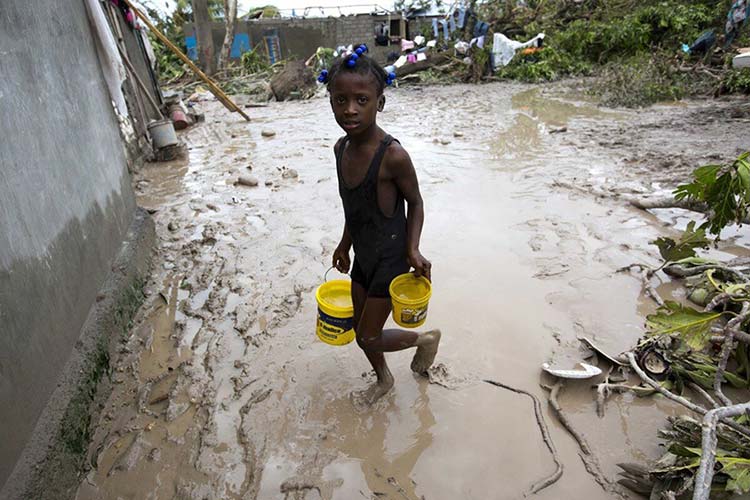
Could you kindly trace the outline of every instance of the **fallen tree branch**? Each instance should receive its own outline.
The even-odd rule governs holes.
[[[713,298],[704,308],[704,312],[710,312],[716,309],[718,306],[726,304],[732,297],[732,295],[727,293],[720,293]]]
[[[688,382],[688,387],[695,392],[704,398],[714,408],[719,408],[719,405],[704,389],[694,382]]]
[[[695,478],[693,500],[707,500],[710,495],[716,456],[716,449],[718,441],[717,434],[717,427],[719,422],[744,413],[750,409],[750,403],[741,404],[714,409],[706,413],[703,420],[702,427],[702,448],[700,465]]]
[[[713,269],[724,272],[735,277],[739,281],[744,283],[750,281],[750,278],[742,272],[727,266],[716,264],[710,264],[688,267],[677,264],[670,264],[664,268],[664,272],[673,277],[684,278],[704,273],[706,271]]]
[[[722,384],[728,360],[731,353],[734,347],[734,334],[735,328],[743,323],[747,318],[750,313],[750,304],[744,301],[742,307],[740,314],[730,320],[724,329],[725,335],[717,370],[714,381],[714,391],[717,397],[723,402],[725,406],[732,406],[733,402],[728,397],[724,395],[722,388]]]
[[[648,376],[637,363],[633,352],[629,352],[627,355],[632,368],[645,383],[667,398],[678,403],[695,412],[701,415],[705,415],[708,411],[707,409],[694,403],[683,397],[677,395],[666,389]],[[746,437],[750,437],[750,429],[747,428],[729,419],[726,419],[721,422]]]
[[[572,425],[563,411],[557,399],[560,391],[564,384],[563,380],[558,379],[554,386],[550,387],[549,403],[559,421],[577,442],[579,446],[580,450],[579,454],[587,471],[602,488],[606,491],[617,495],[623,498],[628,498],[616,483],[611,482],[602,472],[598,462],[592,453],[590,446],[585,439]]]
[[[543,441],[552,455],[556,468],[555,472],[549,476],[533,484],[529,489],[529,493],[535,494],[553,484],[559,480],[563,473],[563,466],[560,460],[554,445],[544,418],[541,404],[538,398],[529,392],[521,389],[518,389],[496,381],[486,379],[484,382],[516,393],[525,395],[532,399],[534,406],[534,411],[537,423],[542,435]]]
[[[397,77],[400,79],[408,75],[429,69],[435,66],[451,60],[451,56],[447,54],[436,54],[423,61],[419,61],[414,63],[405,65],[397,69]]]
[[[665,302],[664,301],[651,282],[651,279],[655,273],[655,271],[651,269],[643,270],[641,277],[643,285],[647,295],[651,297],[659,306],[664,306]]]
[[[644,210],[674,208],[678,208],[700,213],[706,213],[708,210],[708,206],[704,203],[696,202],[692,202],[685,200],[675,200],[675,198],[671,196],[665,196],[663,197],[637,198],[628,198],[628,200],[632,206]]]
[[[658,269],[654,269],[645,265],[636,263],[637,264],[631,264],[617,270],[617,272],[630,271],[634,268],[639,268],[641,271],[641,281],[646,294],[650,297],[660,306],[664,306],[664,301],[651,282],[651,279]]]

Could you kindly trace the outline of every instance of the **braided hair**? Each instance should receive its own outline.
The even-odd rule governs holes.
[[[363,75],[370,75],[375,79],[378,95],[382,94],[386,86],[391,84],[395,79],[395,73],[388,73],[373,59],[364,53],[368,51],[365,45],[361,45],[356,51],[344,57],[339,58],[335,61],[330,69],[322,71],[318,79],[322,83],[326,84],[328,90],[330,91],[333,83],[337,76],[346,71]]]

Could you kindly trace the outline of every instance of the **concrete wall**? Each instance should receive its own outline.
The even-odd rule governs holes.
[[[135,206],[117,123],[97,58],[83,1],[77,0],[17,0],[1,0],[0,5],[0,119],[0,403],[0,486],[6,481],[39,420],[78,339],[82,327],[133,219]]]
[[[375,46],[375,26],[399,18],[396,16],[355,15],[351,16],[316,18],[279,18],[238,21],[235,33],[249,33],[251,49],[259,45],[265,52],[263,36],[275,30],[279,37],[283,58],[306,59],[312,55],[318,47],[334,48],[340,45],[348,45],[354,43],[366,43],[370,49],[370,54],[380,62],[385,63],[388,53],[392,51],[400,51],[400,47],[395,44],[388,46]],[[223,43],[224,33],[224,24],[215,22],[212,29],[215,47],[218,51]],[[195,36],[193,24],[187,23],[184,28],[185,37]]]

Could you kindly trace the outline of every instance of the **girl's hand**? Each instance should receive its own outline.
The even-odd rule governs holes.
[[[349,247],[343,246],[340,244],[334,251],[332,261],[332,265],[340,272],[345,274],[349,272],[350,267],[351,263],[349,253]]]
[[[431,262],[426,259],[419,251],[420,250],[416,250],[408,253],[408,261],[410,265],[414,268],[414,274],[418,277],[423,276],[431,281]]]

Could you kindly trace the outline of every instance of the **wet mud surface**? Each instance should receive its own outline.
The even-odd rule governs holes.
[[[544,362],[571,367],[586,354],[576,337],[585,336],[612,354],[627,349],[642,335],[643,318],[653,307],[641,293],[639,279],[615,270],[633,262],[656,263],[656,253],[647,242],[670,231],[663,225],[685,216],[671,211],[651,216],[613,198],[587,193],[605,190],[628,193],[664,188],[672,176],[662,157],[676,150],[679,166],[700,164],[713,150],[731,156],[741,144],[748,116],[732,102],[694,103],[635,112],[599,109],[566,94],[532,87],[495,84],[391,90],[379,124],[403,143],[415,162],[427,208],[422,251],[433,263],[434,287],[426,329],[441,328],[444,337],[429,379],[411,374],[409,351],[387,355],[396,381],[394,390],[368,410],[355,409],[348,394],[367,386],[374,378],[356,344],[333,348],[315,339],[315,288],[322,280],[343,225],[332,148],[340,134],[324,98],[249,109],[253,122],[240,121],[214,102],[203,103],[207,121],[181,134],[189,149],[189,160],[145,166],[135,180],[140,205],[153,210],[160,242],[147,301],[112,361],[114,389],[96,426],[88,461],[92,468],[82,481],[76,498],[171,499],[456,499],[521,498],[531,484],[554,471],[527,398],[481,383],[487,377],[529,391],[546,402]],[[592,381],[569,382],[559,400],[573,424],[586,436],[607,478],[616,479],[616,463],[645,461],[659,454],[656,430],[677,408],[660,398],[611,397],[604,418],[597,417]],[[584,469],[576,444],[545,407],[548,424],[566,471],[560,481],[539,494],[539,498],[617,498],[603,490]],[[684,121],[707,113],[715,118],[708,136],[703,126]],[[256,177],[258,187],[234,184],[240,175]],[[680,293],[668,282],[659,289],[666,296]],[[673,149],[663,137],[680,138]]]

